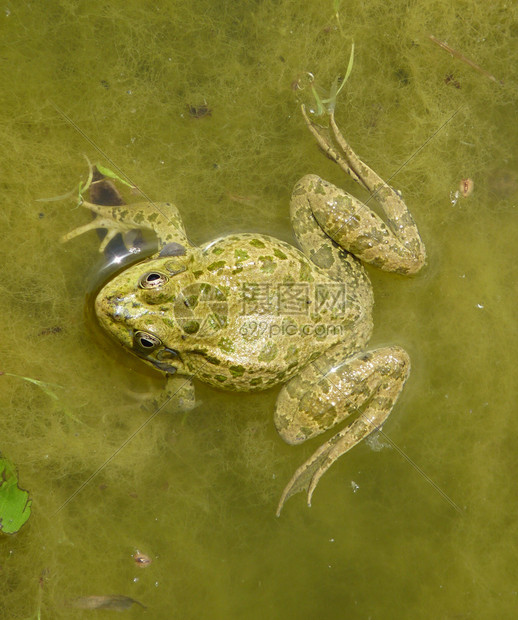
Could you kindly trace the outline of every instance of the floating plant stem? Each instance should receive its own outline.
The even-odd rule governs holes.
[[[490,73],[468,58],[461,53],[454,49],[444,42],[439,40],[435,37],[433,35],[429,35],[430,40],[440,47],[472,68],[492,81],[499,83],[503,83]]]

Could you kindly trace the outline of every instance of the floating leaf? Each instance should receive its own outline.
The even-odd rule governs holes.
[[[12,534],[17,532],[24,524],[28,519],[31,513],[31,506],[32,500],[28,499],[29,493],[18,486],[18,479],[14,465],[6,459],[0,457],[0,532],[7,534]]]
[[[0,372],[0,375],[3,375],[18,378],[33,384],[37,386],[48,396],[52,399],[57,401],[59,399],[55,392],[50,388],[53,387],[61,388],[63,387],[56,384],[45,382],[35,379],[7,372]]]
[[[45,382],[35,379],[7,372],[0,371],[0,375],[14,377],[33,384],[37,386],[50,398],[55,401],[59,402],[59,398],[52,388],[58,388],[63,389],[62,386],[56,384]],[[61,407],[64,413],[73,420],[78,423],[82,423],[79,419],[74,416],[68,408]]]
[[[146,607],[138,601],[123,595],[103,595],[99,596],[93,595],[92,596],[80,597],[67,602],[67,606],[83,609],[109,609],[121,611],[131,608],[133,604],[137,604],[145,609]]]
[[[133,189],[135,186],[118,175],[110,169],[99,164],[95,164],[97,169],[103,176],[111,179],[116,180]]]

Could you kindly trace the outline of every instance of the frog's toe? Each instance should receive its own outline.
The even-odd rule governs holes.
[[[100,243],[99,252],[102,253],[113,238],[121,233],[125,233],[126,231],[109,219],[100,217],[96,217],[94,220],[82,226],[76,228],[61,237],[61,242],[64,243],[91,230],[95,230],[102,229],[106,230],[106,234]],[[128,249],[130,248],[125,244]]]
[[[61,242],[64,243],[91,230],[95,230],[95,229],[99,228],[99,224],[97,220],[92,220],[92,221],[84,225],[77,227],[71,231],[61,237]]]

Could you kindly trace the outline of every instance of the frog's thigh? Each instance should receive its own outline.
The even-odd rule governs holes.
[[[307,175],[298,182],[293,191],[290,206],[291,224],[298,242],[303,251],[313,263],[325,270],[329,277],[338,282],[345,282],[353,286],[358,286],[362,288],[364,297],[371,297],[370,284],[364,271],[359,262],[330,238],[317,221],[313,213],[310,196],[315,183],[315,179],[321,180],[314,175]]]
[[[308,493],[308,505],[310,505],[312,494],[320,478],[337,459],[371,433],[381,427],[389,415],[408,376],[410,369],[410,361],[407,353],[400,347],[392,346],[362,353],[348,359],[340,365],[329,368],[319,367],[320,359],[309,365],[298,375],[289,381],[280,392],[276,405],[275,422],[278,432],[287,443],[296,444],[311,438],[338,424],[352,414],[357,414],[356,419],[324,443],[295,473],[283,492],[278,509],[278,515],[286,500],[292,495],[305,489]]]

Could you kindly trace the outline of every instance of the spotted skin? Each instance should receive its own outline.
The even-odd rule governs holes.
[[[425,264],[425,250],[414,221],[399,194],[390,187],[355,155],[330,116],[331,137],[302,111],[307,126],[324,152],[376,199],[384,213],[384,220],[354,197],[314,175],[304,176],[295,186],[291,200],[291,220],[300,249],[270,236],[251,233],[232,234],[199,247],[190,243],[177,208],[170,203],[106,206],[83,202],[97,217],[91,222],[66,234],[64,241],[96,228],[107,229],[100,251],[120,232],[128,245],[131,231],[138,229],[154,231],[158,241],[158,253],[126,269],[103,287],[95,300],[95,312],[102,327],[115,341],[168,375],[194,377],[219,388],[238,391],[257,391],[284,384],[279,393],[274,418],[279,435],[290,444],[302,443],[335,426],[342,425],[336,434],[322,444],[296,472],[285,488],[277,509],[278,516],[289,496],[306,489],[308,505],[320,477],[343,454],[385,423],[410,372],[410,359],[404,350],[396,346],[368,350],[368,343],[372,330],[373,291],[361,260],[388,271],[414,275]]]

